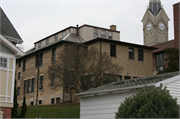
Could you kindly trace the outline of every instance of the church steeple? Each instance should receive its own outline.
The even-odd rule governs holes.
[[[150,0],[149,3],[149,10],[150,10],[152,14],[156,16],[159,12],[161,9],[161,1],[159,0]]]

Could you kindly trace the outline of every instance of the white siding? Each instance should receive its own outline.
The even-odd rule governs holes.
[[[81,98],[80,111],[80,118],[83,119],[95,119],[93,118],[100,119],[111,119],[115,118],[115,112],[117,112],[120,105],[120,103],[124,101],[126,97],[129,97],[135,94],[138,91],[128,91],[128,92],[109,94],[97,96],[87,97],[83,97]]]
[[[174,81],[164,85],[163,87],[167,86],[166,87],[168,88],[166,89],[169,90],[171,96],[175,98],[177,98],[177,102],[180,106],[180,79],[175,81]]]

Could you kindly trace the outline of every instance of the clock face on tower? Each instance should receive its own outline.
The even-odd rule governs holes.
[[[148,31],[151,30],[152,26],[150,23],[147,25],[147,29]]]
[[[165,29],[165,27],[163,23],[160,23],[159,26],[160,29],[163,30]]]

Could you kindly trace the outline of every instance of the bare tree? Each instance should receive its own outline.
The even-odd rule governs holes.
[[[118,64],[113,62],[111,57],[106,52],[100,53],[100,52],[97,48],[91,47],[92,48],[87,48],[87,46],[80,44],[71,44],[67,46],[58,54],[58,56],[57,60],[53,62],[51,66],[48,67],[48,71],[49,77],[54,76],[59,79],[59,80],[58,84],[56,81],[56,86],[61,85],[65,86],[69,85],[73,86],[76,92],[80,92],[88,90],[89,88],[96,87],[103,85],[103,75],[104,73],[109,76],[108,80],[111,82],[115,80],[117,80],[117,74],[121,73],[122,69],[122,67]]]

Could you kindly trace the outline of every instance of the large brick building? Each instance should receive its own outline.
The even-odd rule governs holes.
[[[21,104],[23,100],[23,96],[26,95],[26,101],[27,105],[44,104],[42,105],[48,104],[52,104],[64,102],[70,100],[70,92],[65,92],[62,86],[54,87],[52,86],[52,82],[57,83],[58,79],[51,79],[47,72],[48,68],[51,64],[51,62],[57,58],[57,56],[67,44],[75,43],[80,44],[86,44],[88,48],[94,47],[98,49],[98,50],[102,52],[106,52],[110,55],[113,60],[113,62],[117,62],[119,64],[124,68],[120,74],[116,74],[119,78],[119,80],[126,80],[131,79],[137,77],[149,76],[153,74],[153,65],[152,67],[153,61],[152,52],[155,48],[147,46],[139,45],[120,41],[120,31],[117,31],[115,25],[111,25],[110,29],[104,28],[88,25],[83,25],[79,27],[69,27],[62,30],[34,43],[34,48],[33,48],[26,52],[26,55],[17,59],[16,70],[17,89],[18,95],[18,103]],[[39,62],[39,65],[37,65],[37,58]],[[75,98],[72,99],[75,100]]]

